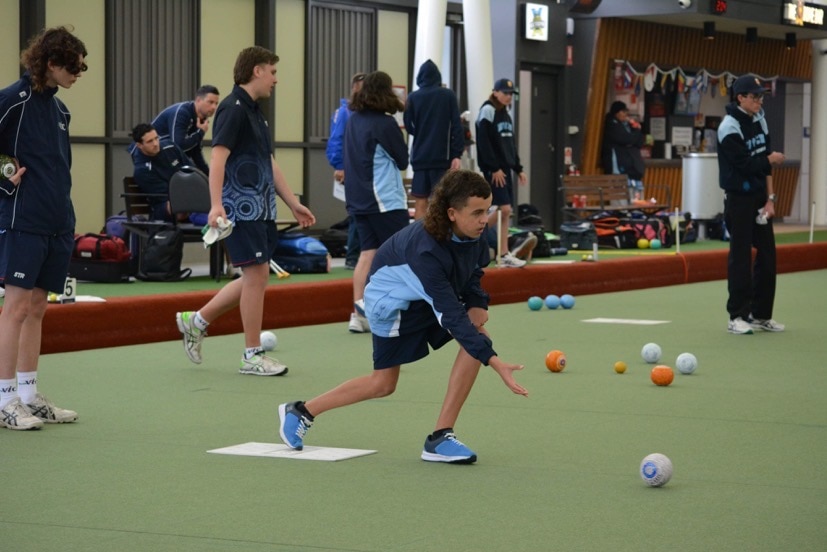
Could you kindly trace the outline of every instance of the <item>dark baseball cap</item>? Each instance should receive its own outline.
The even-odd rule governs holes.
[[[761,81],[756,77],[752,75],[744,75],[735,80],[733,86],[733,90],[736,95],[756,94],[754,95],[763,94],[767,92],[766,88],[762,86]]]
[[[515,88],[512,80],[503,78],[497,80],[494,84],[493,90],[496,91],[510,93],[519,94],[519,91]]]

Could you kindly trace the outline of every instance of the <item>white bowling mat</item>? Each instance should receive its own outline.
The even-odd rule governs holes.
[[[376,450],[351,449],[327,447],[305,446],[303,450],[299,451],[291,449],[283,444],[250,442],[242,444],[206,451],[209,453],[244,456],[281,458],[304,460],[335,461],[344,460],[374,454]]]

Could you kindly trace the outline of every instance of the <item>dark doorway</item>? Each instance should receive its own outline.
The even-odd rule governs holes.
[[[558,128],[558,76],[549,72],[539,72],[534,70],[531,79],[531,144],[530,148],[531,170],[529,177],[531,189],[531,203],[538,208],[546,230],[554,232],[559,227],[558,186],[558,150],[562,146],[560,140],[560,132]]]

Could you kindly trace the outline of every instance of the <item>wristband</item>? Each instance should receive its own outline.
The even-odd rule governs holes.
[[[775,203],[776,199],[776,194],[772,193],[774,194],[769,194],[768,199],[768,201]]]

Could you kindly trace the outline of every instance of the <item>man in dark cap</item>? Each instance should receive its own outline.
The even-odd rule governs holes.
[[[769,132],[762,105],[766,91],[755,76],[742,76],[733,83],[732,92],[734,101],[726,107],[727,114],[718,127],[718,145],[719,185],[725,192],[725,222],[730,235],[730,247],[728,259],[728,332],[736,334],[752,334],[754,329],[776,332],[784,331],[784,325],[772,319],[776,282],[776,251],[773,226],[775,199],[771,173],[773,165],[780,165],[786,159],[783,153],[772,151]],[[757,250],[754,269],[751,265],[751,247]]]

